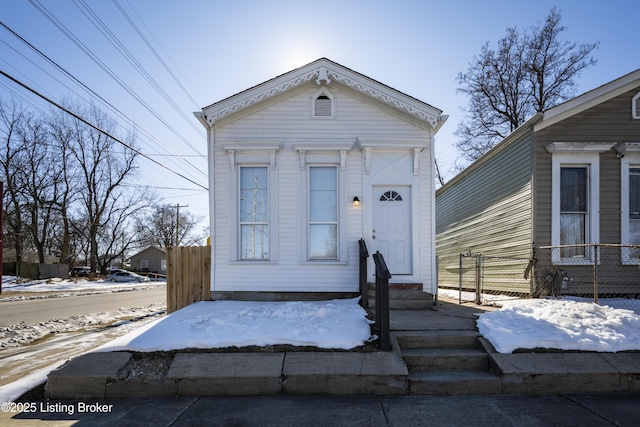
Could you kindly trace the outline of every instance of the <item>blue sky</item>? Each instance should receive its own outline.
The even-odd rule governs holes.
[[[450,118],[436,137],[436,153],[446,172],[457,158],[454,133],[468,99],[457,93],[456,75],[465,69],[487,40],[494,45],[510,26],[524,29],[544,19],[554,5],[562,11],[563,39],[584,43],[600,42],[594,54],[599,63],[580,74],[576,96],[640,68],[640,47],[638,35],[639,1],[612,0],[608,2],[562,1],[411,1],[341,0],[308,1],[270,0],[258,1],[180,0],[5,0],[0,11],[0,20],[112,104],[145,130],[137,133],[140,149],[162,163],[206,187],[205,132],[191,112],[324,56],[443,110]],[[29,50],[4,28],[0,28],[0,69],[58,101],[84,97],[83,103],[92,101],[92,96]],[[208,215],[206,191],[144,159],[141,163],[139,184],[157,187],[165,203],[189,205],[186,209],[197,215]],[[166,94],[161,96],[118,51],[86,16],[94,12]],[[150,107],[145,108],[35,7],[44,7],[138,97]],[[0,75],[0,95],[4,100],[17,95],[34,108],[44,104]],[[120,11],[119,5],[177,78],[182,88],[178,85]],[[171,130],[157,116],[171,125]]]

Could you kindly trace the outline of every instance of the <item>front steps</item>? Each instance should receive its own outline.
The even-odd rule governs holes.
[[[489,371],[489,359],[488,352],[484,349],[479,333],[472,331],[459,331],[443,330],[441,331],[397,331],[392,333],[392,346],[401,356],[409,369],[408,386],[409,394],[455,395],[470,394],[501,394],[501,379]]]
[[[429,293],[423,292],[421,283],[413,283],[409,284],[389,284],[389,305],[391,310],[419,310],[433,308],[433,296]],[[368,306],[371,311],[375,311],[375,285],[369,282],[367,293]]]

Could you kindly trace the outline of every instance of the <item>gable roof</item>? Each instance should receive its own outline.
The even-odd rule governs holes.
[[[621,77],[592,90],[549,109],[544,112],[542,121],[534,126],[534,131],[538,131],[582,112],[602,103],[614,98],[632,89],[640,87],[640,68]]]
[[[150,246],[146,248],[131,256],[130,258],[132,258],[137,257],[141,255],[145,252],[152,250],[153,251],[159,251],[164,254],[166,252],[164,248],[162,248],[155,246]]]
[[[318,85],[322,83],[329,84],[333,81],[338,82],[428,123],[436,130],[443,124],[447,117],[442,115],[442,111],[426,103],[330,60],[326,58],[321,58],[308,64],[274,78],[203,108],[201,112],[194,113],[206,128],[213,126],[217,120],[240,111],[310,81],[315,81]]]

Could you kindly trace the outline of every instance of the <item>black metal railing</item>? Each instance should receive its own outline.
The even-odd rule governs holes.
[[[381,350],[388,351],[391,349],[390,342],[390,327],[389,284],[388,280],[392,277],[389,271],[382,255],[377,251],[373,256],[376,269],[375,274],[375,309],[376,325],[380,339],[379,344]]]
[[[358,243],[359,243],[359,288],[361,296],[360,304],[364,309],[368,309],[368,293],[367,270],[367,259],[369,256],[365,241],[361,238]]]

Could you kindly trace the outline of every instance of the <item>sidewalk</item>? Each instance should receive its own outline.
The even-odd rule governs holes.
[[[0,411],[0,426],[52,427],[83,426],[148,426],[167,427],[212,425],[217,426],[364,426],[368,427],[387,426],[475,426],[479,427],[518,426],[637,426],[640,409],[640,395],[615,394],[611,395],[555,395],[533,396],[524,395],[478,396],[273,396],[239,397],[198,397],[100,400],[101,408],[95,407],[96,401],[61,401],[39,402],[35,412],[12,413]]]
[[[618,353],[584,353],[574,352],[498,354],[487,341],[480,337],[484,350],[471,350],[483,354],[490,371],[450,389],[446,388],[451,380],[447,375],[426,379],[430,386],[411,385],[422,380],[411,377],[404,349],[399,349],[398,336],[437,334],[475,336],[476,313],[494,308],[459,304],[442,299],[432,310],[391,310],[392,352],[310,352],[288,351],[269,353],[207,353],[179,352],[165,360],[163,368],[150,377],[148,372],[158,367],[137,366],[134,356],[130,352],[90,353],[82,356],[50,374],[45,395],[52,399],[95,399],[185,396],[300,395],[370,394],[377,395],[435,394],[472,394],[519,394],[640,392],[640,352]],[[433,363],[429,360],[421,365]]]

